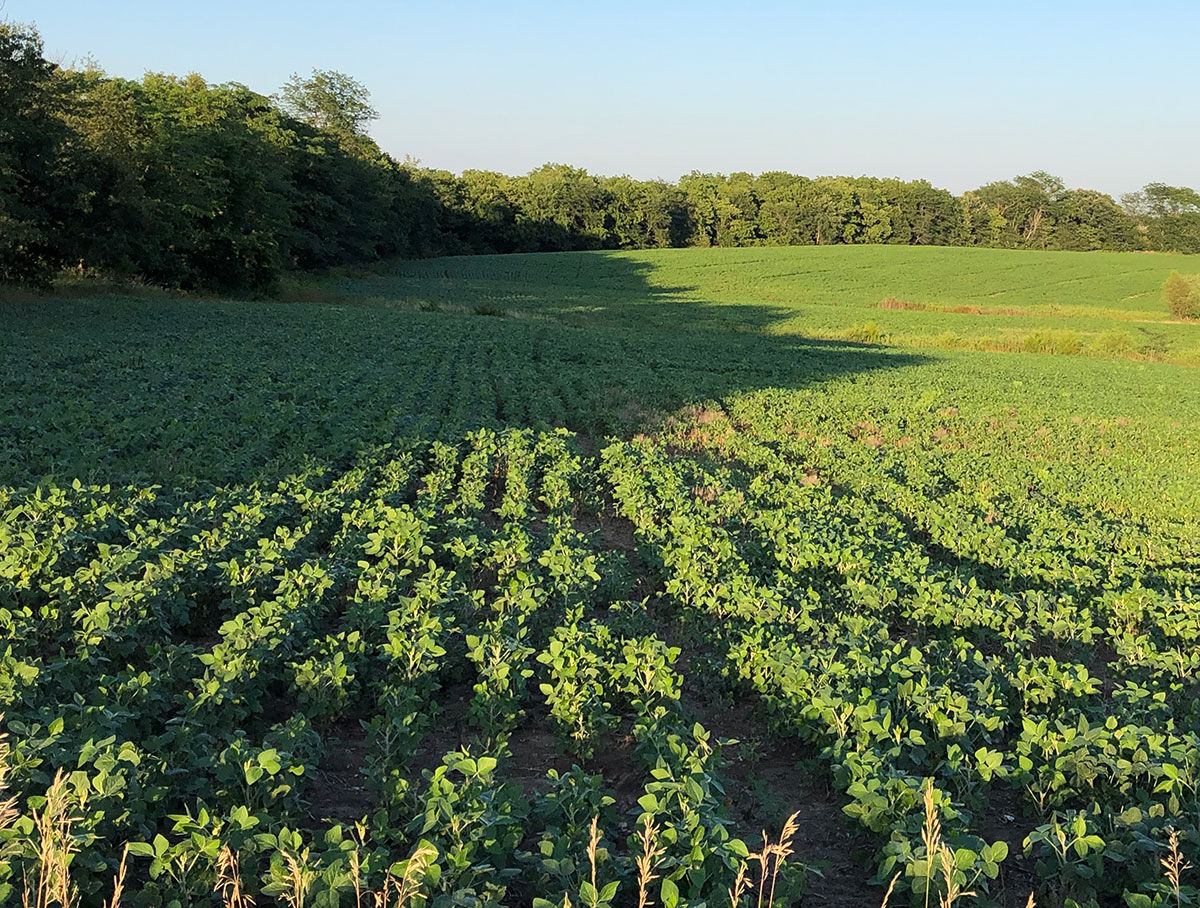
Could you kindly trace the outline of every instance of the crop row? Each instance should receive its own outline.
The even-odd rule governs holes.
[[[608,903],[725,904],[751,898],[746,873],[775,861],[781,903],[813,882],[803,854],[757,851],[736,836],[729,769],[738,752],[697,702],[715,696],[750,704],[766,739],[806,747],[874,851],[877,883],[919,903],[957,888],[995,901],[1035,886],[1049,903],[1159,900],[1165,892],[1160,863],[1173,834],[1189,850],[1200,838],[1200,712],[1197,708],[1197,530],[1104,460],[1081,476],[1078,445],[1055,430],[1038,461],[1002,457],[1021,426],[988,434],[932,406],[894,431],[838,411],[793,413],[764,393],[666,425],[658,437],[613,443],[593,458],[567,433],[478,430],[458,440],[371,448],[344,471],[314,468],[272,485],[252,485],[194,498],[144,487],[50,486],[4,494],[0,572],[0,701],[8,737],[1,763],[17,812],[0,832],[0,888],[48,878],[57,853],[81,901],[100,900],[129,841],[137,904],[219,905],[233,865],[250,892],[288,904],[335,905],[390,885],[431,904]],[[928,834],[932,817],[953,860],[943,871]]]

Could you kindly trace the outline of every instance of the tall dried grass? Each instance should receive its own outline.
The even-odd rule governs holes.
[[[220,894],[223,908],[252,908],[254,900],[245,894],[242,883],[238,856],[226,845],[219,851],[216,867],[216,882],[214,891]]]
[[[1192,869],[1192,864],[1184,859],[1179,848],[1179,834],[1173,827],[1169,827],[1168,852],[1167,856],[1159,860],[1176,901],[1177,908],[1182,908],[1182,876],[1188,870]]]
[[[70,908],[75,904],[77,893],[70,877],[70,863],[79,846],[71,834],[72,827],[78,819],[71,811],[65,773],[60,768],[46,793],[42,807],[32,813],[34,831],[37,841],[36,878],[32,884],[26,879],[23,900],[24,908],[49,908],[55,906]]]
[[[639,837],[641,848],[641,854],[634,860],[638,874],[638,885],[639,889],[638,908],[646,908],[652,903],[649,897],[649,888],[651,883],[658,878],[654,872],[666,849],[658,843],[658,827],[651,821],[643,824]]]

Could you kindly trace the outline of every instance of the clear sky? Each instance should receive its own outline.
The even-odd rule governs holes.
[[[570,163],[598,173],[674,179],[687,171],[784,170],[807,175],[842,174],[924,178],[955,191],[1042,168],[1068,183],[1118,194],[1152,181],[1200,187],[1200,0],[879,2],[575,2],[386,2],[382,0],[213,0],[185,3],[156,0],[2,0],[2,16],[39,25],[50,57],[67,62],[90,54],[111,74],[138,78],[144,71],[199,72],[212,82],[239,81],[263,93],[275,92],[293,71],[337,69],[366,82],[382,115],[370,131],[388,152],[452,171],[475,168],[521,173],[547,161]]]

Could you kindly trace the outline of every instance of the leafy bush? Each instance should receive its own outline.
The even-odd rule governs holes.
[[[1024,352],[1075,355],[1080,351],[1080,338],[1075,332],[1069,331],[1044,329],[1031,332],[1022,339],[1020,347]]]
[[[1091,345],[1093,352],[1106,356],[1126,356],[1137,352],[1137,346],[1133,338],[1127,331],[1116,329],[1103,332],[1096,336]]]
[[[1200,275],[1185,275],[1173,270],[1163,285],[1162,295],[1170,312],[1174,317],[1182,319],[1193,319],[1200,318]]]
[[[846,340],[859,343],[874,344],[882,343],[885,338],[884,332],[876,322],[869,320],[863,323],[853,325],[846,331],[844,336]]]

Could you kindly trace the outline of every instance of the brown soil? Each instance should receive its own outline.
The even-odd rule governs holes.
[[[441,711],[420,741],[411,765],[411,778],[420,780],[423,770],[432,770],[441,765],[446,754],[464,747],[470,740],[468,721],[469,704],[474,694],[472,681],[463,681],[444,688],[437,694],[434,701]]]
[[[549,790],[547,772],[552,769],[557,770],[560,775],[569,771],[576,761],[564,753],[555,735],[553,726],[545,715],[527,706],[527,718],[524,724],[512,733],[509,739],[510,758],[504,762],[503,773],[506,779],[519,785],[528,798]]]
[[[761,834],[776,835],[789,816],[795,812],[799,829],[793,839],[794,859],[817,871],[809,875],[801,905],[852,908],[879,905],[884,892],[867,882],[874,872],[872,843],[849,823],[842,811],[843,799],[831,786],[825,773],[811,769],[813,754],[799,742],[771,737],[755,714],[756,700],[751,696],[728,707],[716,707],[689,699],[686,706],[714,736],[739,740],[727,754],[733,761],[722,771],[727,780],[726,797],[739,834],[753,850],[761,843]]]
[[[504,762],[502,771],[506,779],[520,785],[526,795],[530,797],[548,790],[547,771],[555,768],[561,775],[577,765],[590,774],[603,776],[603,787],[615,800],[613,808],[619,818],[620,830],[606,830],[606,835],[619,840],[633,831],[631,812],[637,807],[637,799],[644,794],[644,787],[649,778],[638,765],[634,753],[635,742],[626,722],[616,729],[605,734],[596,742],[593,754],[589,759],[582,759],[567,751],[556,735],[550,719],[535,706],[527,706],[527,716],[522,726],[514,731],[509,740],[510,758]]]
[[[599,447],[595,439],[591,434],[581,431],[575,431],[575,440],[583,455],[588,458],[597,458]]]
[[[1024,857],[1022,847],[1024,839],[1032,829],[1034,821],[1025,816],[1020,793],[1005,785],[997,785],[988,794],[988,814],[978,819],[977,834],[989,843],[1005,841],[1009,848],[1009,855],[1002,864],[1000,878],[992,884],[992,896],[1005,908],[1024,908],[1030,893],[1036,889],[1039,879],[1034,869],[1033,861]]]
[[[614,550],[628,553],[637,551],[636,531],[632,522],[620,516],[582,512],[574,518],[576,529],[583,534],[599,533],[599,548],[606,550]]]
[[[635,525],[627,519],[612,513],[595,513],[585,510],[574,517],[575,528],[583,535],[596,535],[596,547],[603,551],[615,551],[624,555],[636,578],[632,588],[628,593],[629,598],[640,601],[656,595],[661,591],[661,584],[640,556]]]
[[[366,731],[357,720],[346,718],[334,725],[325,738],[326,757],[318,769],[315,781],[307,790],[309,801],[309,815],[314,820],[325,820],[341,823],[352,823],[369,815],[376,807],[374,793],[368,790],[361,772],[368,750]]]

